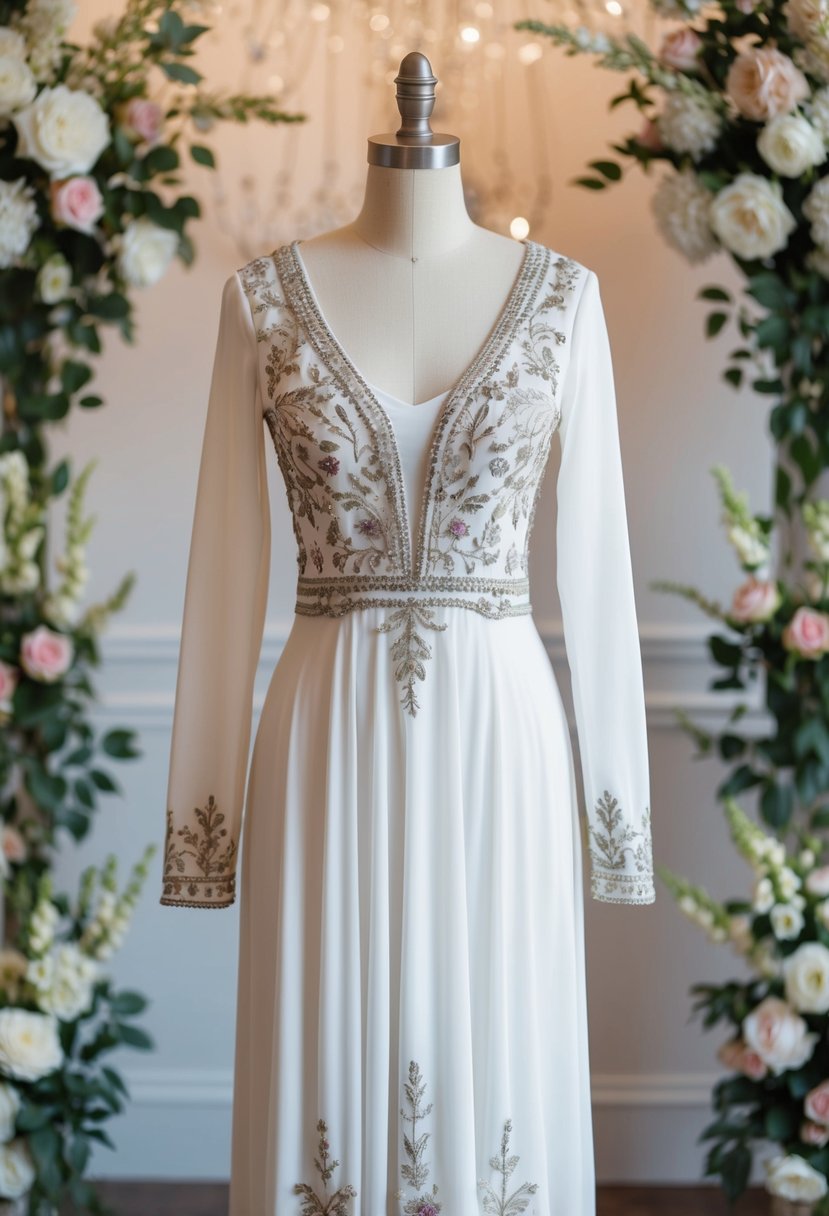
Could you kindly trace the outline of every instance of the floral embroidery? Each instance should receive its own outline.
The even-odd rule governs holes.
[[[173,808],[167,808],[164,861],[164,882],[161,903],[213,907],[226,906],[234,901],[237,843],[224,825],[226,817],[218,808],[214,797],[211,793],[204,808],[196,807],[192,810],[198,825],[194,827],[186,824],[175,830]],[[183,842],[180,846],[175,837],[180,837]]]
[[[294,1192],[303,1196],[300,1216],[348,1216],[349,1200],[357,1196],[357,1191],[350,1183],[343,1186],[329,1196],[327,1192],[329,1182],[334,1171],[340,1164],[339,1160],[329,1160],[329,1142],[327,1138],[328,1129],[324,1120],[320,1119],[315,1127],[320,1136],[318,1148],[318,1155],[314,1160],[314,1164],[322,1180],[325,1193],[322,1197],[316,1193],[309,1183],[297,1183],[294,1187]]]
[[[430,1135],[428,1131],[417,1134],[418,1121],[426,1118],[432,1109],[432,1102],[425,1106],[421,1105],[426,1088],[419,1064],[413,1060],[409,1063],[408,1080],[404,1086],[410,1114],[401,1107],[400,1113],[404,1121],[411,1124],[411,1134],[403,1133],[404,1149],[408,1160],[401,1164],[401,1175],[416,1192],[421,1192],[429,1179],[429,1165],[425,1158],[426,1145]],[[430,1192],[409,1197],[404,1204],[402,1210],[405,1216],[438,1216],[442,1209],[442,1205],[438,1198],[438,1187],[434,1183]],[[396,1199],[403,1200],[404,1194],[402,1189],[396,1192]]]
[[[477,1184],[486,1191],[483,1197],[483,1212],[488,1216],[516,1216],[526,1210],[532,1196],[538,1189],[538,1183],[524,1183],[508,1197],[507,1192],[508,1182],[520,1159],[519,1155],[510,1155],[509,1144],[512,1127],[511,1119],[505,1120],[500,1146],[500,1154],[490,1158],[490,1167],[501,1175],[500,1195],[482,1179]]]
[[[627,821],[617,798],[606,790],[596,803],[592,822],[588,826],[590,841],[589,849],[592,873],[592,895],[603,902],[646,903],[654,901],[652,846],[649,807],[642,812],[639,829]]]
[[[424,662],[432,655],[431,647],[416,629],[417,622],[423,628],[441,631],[447,629],[447,624],[434,622],[434,609],[418,600],[411,600],[391,613],[385,621],[377,627],[377,632],[387,632],[400,628],[400,636],[392,643],[391,656],[395,663],[395,678],[406,687],[401,703],[411,715],[415,716],[419,704],[414,691],[415,679],[425,680]]]
[[[521,586],[527,574],[530,533],[552,439],[560,420],[557,352],[564,342],[563,318],[583,266],[527,239],[522,264],[500,314],[481,349],[443,401],[430,446],[422,503],[413,504],[411,535],[400,456],[391,418],[327,325],[306,274],[296,240],[239,271],[261,345],[260,382],[267,397],[265,415],[290,504],[300,582],[312,567],[320,577],[314,602],[298,587],[296,612],[336,615],[383,603],[398,610],[378,632],[390,632],[402,621],[404,637],[392,641],[395,677],[402,685],[401,706],[415,715],[414,680],[424,678],[431,649],[414,629],[414,599],[428,616],[438,606],[464,606],[496,618],[532,610]],[[403,596],[389,599],[348,594],[345,579],[392,579]],[[469,578],[477,578],[484,597],[467,594]],[[434,579],[443,579],[443,597],[429,594]]]

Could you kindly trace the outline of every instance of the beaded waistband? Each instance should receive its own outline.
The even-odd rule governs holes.
[[[425,607],[456,606],[472,609],[492,619],[531,612],[529,581],[528,577],[513,579],[492,579],[474,576],[427,576],[417,579],[404,575],[344,575],[337,577],[298,576],[295,612],[304,615],[340,616],[355,610],[372,607],[399,607],[411,604]]]

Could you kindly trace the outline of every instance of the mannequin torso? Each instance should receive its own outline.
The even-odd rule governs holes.
[[[475,224],[466,211],[459,165],[438,169],[398,169],[369,165],[363,207],[352,223],[300,242],[298,249],[320,309],[337,339],[365,379],[405,403],[423,403],[453,387],[480,350],[496,321],[518,273],[525,245]]]

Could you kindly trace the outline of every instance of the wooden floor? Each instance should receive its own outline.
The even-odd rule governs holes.
[[[730,1210],[721,1193],[714,1187],[599,1187],[597,1216],[767,1216],[768,1200],[763,1191],[750,1191]],[[119,1216],[227,1216],[227,1187],[223,1185],[192,1183],[193,1184],[102,1182],[97,1185],[102,1198],[114,1206]],[[249,1216],[265,1216],[252,1212]]]

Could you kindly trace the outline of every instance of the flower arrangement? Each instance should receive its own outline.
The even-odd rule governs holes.
[[[84,872],[77,900],[54,891],[49,867],[62,832],[79,842],[89,834],[101,799],[121,792],[107,764],[138,757],[134,731],[118,727],[99,734],[91,723],[100,637],[112,614],[123,607],[135,579],[130,572],[104,602],[82,605],[88,574],[86,547],[95,518],[85,514],[85,496],[95,460],[75,475],[67,459],[50,466],[46,430],[75,406],[92,410],[104,404],[89,386],[105,325],[133,340],[133,294],[159,282],[176,257],[188,265],[195,254],[189,230],[201,207],[183,187],[182,154],[208,170],[216,163],[204,136],[217,121],[298,121],[265,98],[210,92],[194,64],[194,47],[209,27],[200,22],[197,0],[124,0],[121,12],[98,24],[84,46],[70,40],[75,0],[0,0],[0,884],[0,1216],[52,1216],[67,1202],[88,1213],[110,1212],[84,1177],[93,1142],[115,1147],[102,1123],[121,1110],[128,1093],[118,1073],[102,1061],[116,1047],[150,1048],[151,1038],[131,1020],[146,1007],[140,993],[114,990],[104,966],[123,939],[156,846],[149,845],[122,892],[117,889],[114,857]],[[49,561],[52,507],[66,495],[63,551]]]

